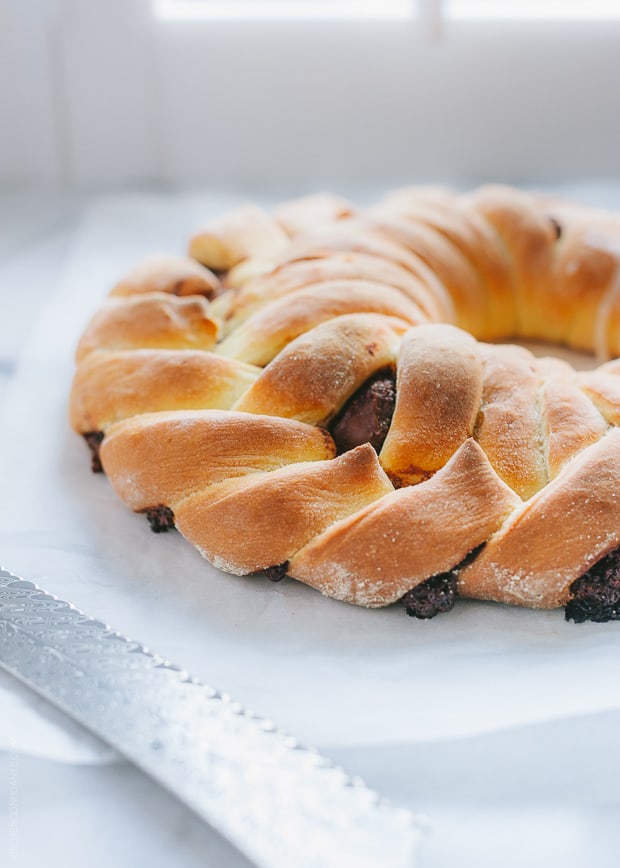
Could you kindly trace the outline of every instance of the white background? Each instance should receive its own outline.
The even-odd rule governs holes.
[[[483,20],[446,18],[438,27],[437,14],[460,5],[423,0],[409,20],[287,21],[158,21],[148,0],[0,0],[0,186],[36,185],[94,189],[144,186],[237,187],[246,190],[306,189],[325,184],[345,191],[362,181],[379,185],[438,179],[466,185],[492,179],[532,183],[612,177],[620,170],[620,18],[594,20],[560,17],[596,7],[593,2],[555,4],[556,18]],[[523,10],[529,5],[508,0],[490,0],[489,10]],[[542,0],[528,7],[543,10]]]

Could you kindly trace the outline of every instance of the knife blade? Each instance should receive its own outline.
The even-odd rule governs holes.
[[[111,745],[205,819],[260,868],[413,868],[422,823],[407,811],[395,808],[313,749],[302,747],[296,739],[244,708],[227,695],[195,679],[187,671],[53,595],[0,567],[0,665]]]

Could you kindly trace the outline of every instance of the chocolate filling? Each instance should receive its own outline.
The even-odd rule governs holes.
[[[278,582],[285,578],[287,574],[287,570],[290,562],[288,560],[284,562],[264,569],[259,574],[266,576],[271,582]]]
[[[174,517],[173,511],[168,507],[161,505],[144,510],[150,525],[151,529],[154,533],[162,533],[175,528]]]
[[[470,551],[461,562],[449,571],[429,578],[405,594],[402,598],[408,615],[420,619],[429,619],[435,616],[449,611],[454,607],[458,594],[457,579],[459,571],[472,562],[484,547],[484,542]]]
[[[104,431],[94,431],[82,434],[91,452],[91,469],[93,473],[102,473],[103,469],[100,458],[100,447],[104,437]]]
[[[565,619],[580,623],[590,620],[594,622],[606,622],[612,620],[620,620],[620,548],[616,548],[600,560],[586,572],[572,583],[570,587],[572,597],[565,607]]]
[[[339,454],[369,442],[378,453],[381,449],[390,427],[396,401],[395,372],[389,367],[378,371],[358,389],[335,417],[330,426],[330,430]]]
[[[405,594],[403,598],[407,615],[421,619],[429,619],[451,610],[454,606],[457,596],[457,578],[455,573],[449,572],[431,577]]]

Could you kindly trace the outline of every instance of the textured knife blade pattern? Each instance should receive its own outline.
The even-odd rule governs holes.
[[[351,778],[315,751],[303,747],[269,722],[242,708],[228,696],[192,678],[190,674],[33,584],[0,568],[0,664],[87,727],[178,796],[262,868],[412,868],[420,829],[411,813],[391,807],[357,779]]]

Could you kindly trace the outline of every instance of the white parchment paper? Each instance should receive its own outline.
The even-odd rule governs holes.
[[[399,605],[385,610],[363,610],[325,598],[301,584],[228,576],[214,569],[176,533],[152,535],[144,517],[133,514],[116,498],[104,476],[90,474],[87,449],[67,423],[67,401],[73,370],[73,351],[81,331],[113,282],[141,258],[157,250],[181,253],[195,224],[235,203],[223,197],[132,195],[99,200],[87,213],[60,290],[43,310],[9,392],[0,426],[0,562],[185,667],[312,745],[325,749],[444,741],[620,707],[620,681],[613,676],[620,663],[620,624],[566,624],[562,612],[541,612],[462,601],[451,614],[425,623],[407,617]],[[63,720],[49,720],[15,687],[3,680],[0,687],[11,700],[2,703],[0,747],[19,741],[19,749],[67,761],[104,760],[111,754],[68,729],[58,741]],[[33,726],[24,726],[25,714],[31,716]],[[428,544],[412,538],[411,546]]]

